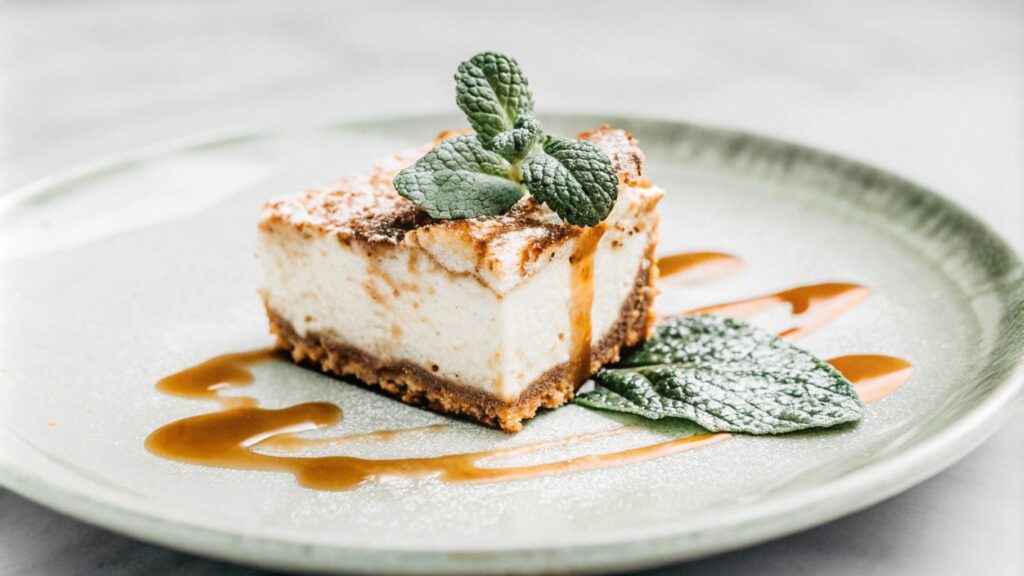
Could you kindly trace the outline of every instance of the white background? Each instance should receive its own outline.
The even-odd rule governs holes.
[[[1024,2],[726,2],[629,4],[625,2],[224,2],[196,4],[104,0],[96,2],[0,2],[0,194],[87,160],[157,141],[208,130],[264,123],[298,123],[453,109],[452,74],[458,62],[485,48],[515,55],[531,77],[540,115],[556,111],[608,112],[698,121],[762,132],[818,146],[890,169],[939,191],[983,218],[1019,250],[1024,249]],[[662,570],[664,574],[1024,574],[1024,407],[975,453],[933,479],[889,501],[826,526],[757,547]],[[136,542],[65,518],[0,489],[0,574],[250,574],[250,570],[212,562]]]

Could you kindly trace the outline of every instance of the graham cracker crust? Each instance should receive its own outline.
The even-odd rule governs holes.
[[[516,400],[509,402],[473,388],[437,376],[426,369],[405,361],[384,361],[327,335],[313,332],[300,336],[288,320],[280,316],[265,303],[272,333],[277,337],[276,348],[289,352],[294,361],[337,376],[352,376],[368,388],[380,391],[411,405],[424,407],[433,411],[465,417],[508,432],[516,432],[522,430],[522,422],[535,416],[539,408],[557,408],[572,399],[576,391],[584,382],[572,382],[567,374],[568,362],[553,367],[528,386]],[[619,319],[592,350],[589,375],[593,374],[605,364],[617,361],[622,349],[637,344],[646,339],[654,322],[652,306],[656,291],[651,282],[657,273],[653,258],[648,258],[642,263],[635,279],[633,290],[620,309]]]

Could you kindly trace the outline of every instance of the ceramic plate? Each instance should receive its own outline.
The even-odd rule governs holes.
[[[655,120],[566,116],[544,118],[553,132],[567,134],[608,121],[633,131],[648,155],[647,176],[669,191],[663,204],[662,251],[715,250],[739,255],[746,270],[718,281],[669,287],[657,305],[668,312],[826,281],[854,282],[871,288],[870,298],[800,343],[821,357],[868,353],[904,357],[917,367],[911,382],[869,407],[860,426],[777,437],[741,437],[689,452],[615,468],[492,484],[448,484],[435,480],[392,479],[341,492],[305,490],[290,475],[199,467],[156,458],[142,446],[147,434],[171,420],[210,411],[214,403],[165,396],[153,388],[159,378],[220,353],[264,347],[271,343],[259,296],[260,270],[253,255],[257,212],[267,198],[332,180],[462,123],[454,116],[435,116],[360,122],[301,130],[267,131],[158,147],[51,178],[3,199],[0,211],[0,377],[0,481],[12,490],[73,516],[147,541],[218,558],[282,569],[432,573],[607,571],[648,566],[736,548],[826,522],[902,491],[960,458],[995,430],[1022,388],[1022,266],[1007,246],[980,223],[949,202],[896,176],[815,150],[747,134]],[[559,438],[616,424],[611,415],[574,406],[543,414],[514,436],[423,411],[280,361],[256,366],[256,381],[248,392],[268,407],[323,400],[341,404],[346,414],[336,433],[449,423],[443,432],[345,446],[345,453],[376,458],[449,453]],[[509,462],[535,462],[647,443],[666,436],[665,429],[640,429],[563,449],[506,458]]]

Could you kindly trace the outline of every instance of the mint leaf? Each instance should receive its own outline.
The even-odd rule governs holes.
[[[653,419],[676,417],[688,419],[709,430],[758,434],[780,434],[808,428],[826,427],[861,419],[864,406],[850,383],[834,368],[805,351],[743,321],[710,315],[698,315],[671,319],[658,326],[653,337],[615,366],[601,370],[596,376],[597,386],[594,391],[577,397],[575,402],[590,407],[636,414]]]
[[[413,165],[401,171],[394,179],[394,185],[399,194],[411,201],[435,219],[458,219],[503,214],[524,195],[523,187],[509,179],[509,166],[500,156],[483,148],[478,139],[472,135],[465,135],[442,141]]]
[[[544,153],[526,158],[521,165],[523,182],[535,198],[545,203],[564,220],[577,226],[594,226],[607,217],[617,198],[618,178],[607,155],[595,145],[585,141],[548,137],[543,146]]]
[[[511,163],[517,163],[523,160],[531,151],[542,136],[540,124],[537,120],[529,116],[525,116],[518,119],[515,128],[501,132],[494,137],[491,141],[485,144],[485,148],[493,151]]]
[[[471,125],[484,143],[488,143],[500,133],[514,128],[518,117],[533,113],[533,98],[525,76],[514,59],[494,52],[482,52],[460,65],[456,74],[456,102],[466,115]]]
[[[444,141],[415,164],[396,175],[393,182],[397,192],[436,219],[468,218],[503,214],[521,198],[527,187],[541,203],[546,203],[565,221],[578,226],[594,226],[608,216],[616,200],[618,178],[607,155],[598,147],[588,142],[544,136],[540,123],[533,116],[533,97],[525,76],[514,59],[494,52],[482,52],[460,65],[455,76],[457,104],[465,113],[477,134]]]

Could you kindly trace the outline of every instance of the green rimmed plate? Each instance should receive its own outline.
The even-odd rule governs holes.
[[[745,272],[719,282],[668,289],[658,305],[667,312],[824,281],[857,282],[873,289],[870,299],[801,343],[822,357],[862,353],[888,354],[910,359],[918,370],[909,384],[870,407],[864,423],[851,430],[770,438],[745,438],[637,465],[518,482],[478,485],[393,481],[336,493],[300,489],[289,476],[194,467],[154,458],[141,445],[148,432],[169,421],[213,408],[161,395],[152,388],[157,378],[216,354],[269,344],[258,296],[259,270],[252,257],[257,209],[266,198],[360,170],[378,158],[422,142],[440,130],[462,124],[454,115],[368,121],[304,130],[267,131],[164,146],[57,176],[0,200],[0,376],[0,483],[59,510],[142,539],[201,554],[277,568],[401,572],[481,572],[598,571],[639,567],[726,550],[796,531],[867,506],[914,484],[955,461],[991,433],[1021,393],[1024,298],[1021,262],[987,228],[946,201],[898,177],[821,152],[756,136],[655,120],[563,116],[544,118],[556,133],[568,133],[607,122],[630,129],[642,142],[650,178],[669,191],[663,209],[663,250],[718,250],[737,254],[748,263]],[[345,407],[344,432],[429,425],[447,420],[283,363],[260,366],[251,392],[269,407],[323,399]],[[354,454],[376,457],[461,451],[561,437],[607,426],[610,416],[572,406],[541,416],[515,437],[459,422],[442,434],[413,437],[401,445],[366,444],[350,448]],[[608,438],[571,450],[602,451],[661,437],[655,429]]]

